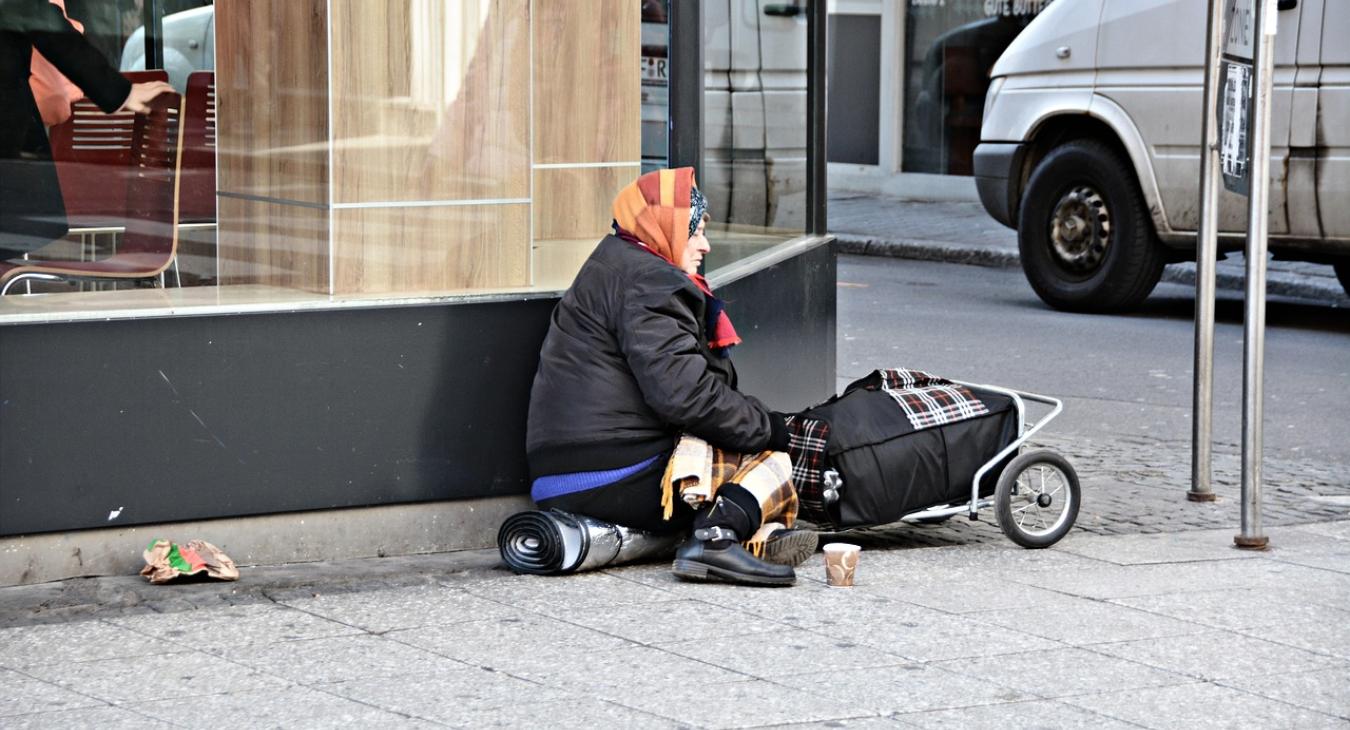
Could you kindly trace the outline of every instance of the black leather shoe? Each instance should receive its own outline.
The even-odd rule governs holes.
[[[789,586],[795,584],[795,572],[791,566],[770,564],[751,555],[739,543],[731,542],[724,548],[713,548],[709,542],[691,539],[678,550],[673,566],[673,573],[682,579],[695,581],[716,580],[755,586]]]

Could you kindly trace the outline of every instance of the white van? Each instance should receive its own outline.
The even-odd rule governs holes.
[[[993,67],[973,170],[982,204],[995,219],[1018,230],[1021,261],[1030,285],[1049,305],[1066,310],[1101,311],[1128,309],[1151,293],[1166,262],[1194,260],[1199,208],[1199,171],[1207,3],[1202,0],[1056,0],[1017,37]],[[1276,257],[1333,264],[1343,286],[1350,292],[1350,3],[1346,0],[1279,0],[1271,137],[1270,248]],[[1224,191],[1219,205],[1220,251],[1242,250],[1246,198]]]

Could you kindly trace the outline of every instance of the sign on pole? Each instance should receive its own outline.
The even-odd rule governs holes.
[[[1250,194],[1250,160],[1251,156],[1250,117],[1254,71],[1255,37],[1253,0],[1227,0],[1224,45],[1222,59],[1222,93],[1220,97],[1220,153],[1222,173],[1225,189],[1244,195]]]

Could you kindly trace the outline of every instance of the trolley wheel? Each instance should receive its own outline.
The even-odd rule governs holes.
[[[1044,548],[1053,545],[1066,535],[1075,522],[1081,501],[1079,480],[1074,469],[1065,457],[1054,451],[1042,450],[1022,454],[1013,459],[1002,472],[995,491],[995,507],[1000,527],[1010,540],[1024,548]]]

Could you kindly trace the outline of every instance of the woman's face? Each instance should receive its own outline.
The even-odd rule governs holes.
[[[699,267],[703,260],[704,255],[710,251],[710,244],[705,234],[706,218],[701,220],[693,236],[688,239],[684,254],[684,262],[683,269],[690,274],[697,274]]]

